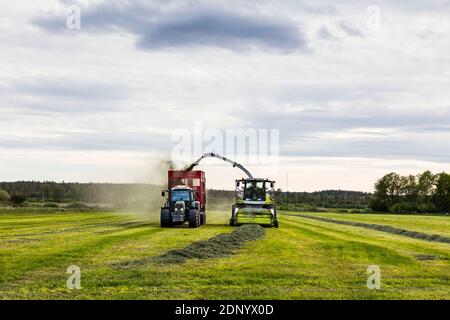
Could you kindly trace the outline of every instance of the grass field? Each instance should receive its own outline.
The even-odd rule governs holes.
[[[447,217],[432,215],[424,217],[423,215],[408,215],[376,214],[353,214],[331,213],[314,213],[314,216],[326,217],[341,220],[352,221],[385,225],[421,232],[433,234],[437,234],[450,237],[450,216]]]
[[[197,241],[209,239],[217,235],[235,230],[227,225],[228,212],[209,212],[208,224],[197,229],[181,228],[161,229],[156,216],[109,213],[87,213],[41,214],[19,213],[0,215],[0,297],[4,299],[450,299],[450,244],[430,242],[358,227],[341,225],[298,217],[281,215],[279,229],[264,228],[265,237],[247,242],[231,256],[209,259],[191,259],[183,263],[162,264],[153,258],[173,249],[182,248]],[[388,225],[433,234],[450,236],[450,217],[336,214],[325,213],[320,216]],[[77,264],[81,269],[81,289],[72,291],[66,288],[66,267]],[[375,264],[381,268],[382,290],[370,290],[366,287],[367,267]]]

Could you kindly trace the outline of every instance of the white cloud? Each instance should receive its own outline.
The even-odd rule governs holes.
[[[69,180],[126,181],[128,176],[109,164],[111,158],[135,158],[139,163],[142,153],[160,157],[169,152],[171,131],[180,128],[191,129],[195,120],[202,121],[205,128],[232,128],[236,127],[279,128],[281,137],[281,156],[289,158],[324,159],[316,163],[305,161],[283,165],[297,178],[290,183],[292,188],[309,189],[314,175],[323,177],[315,180],[313,190],[340,186],[370,190],[376,176],[397,167],[414,173],[426,167],[441,169],[450,162],[450,127],[450,97],[448,90],[450,83],[450,26],[447,1],[380,1],[381,29],[376,31],[366,28],[368,2],[346,1],[339,4],[333,1],[240,1],[233,2],[225,9],[221,1],[191,1],[189,15],[176,2],[120,1],[118,10],[106,1],[86,2],[82,9],[82,31],[55,32],[36,26],[35,21],[49,21],[56,14],[64,14],[65,2],[51,1],[17,2],[1,1],[0,36],[0,135],[1,169],[4,180],[43,178]],[[222,17],[221,23],[210,31],[206,39],[201,38],[205,17]],[[95,161],[78,166],[68,160],[85,153],[95,153]],[[212,168],[210,182],[215,186],[228,187],[219,171]],[[174,31],[180,20],[194,25],[189,36]],[[162,11],[155,28],[140,30],[153,18],[149,13]],[[133,161],[121,163],[125,173],[140,165]],[[245,28],[228,28],[231,21],[239,21]],[[339,159],[355,159],[344,167]],[[252,18],[252,14],[269,19],[262,22]],[[387,164],[374,171],[373,162]],[[138,44],[143,37],[149,42],[144,48]],[[29,152],[40,158],[38,167]],[[249,50],[246,41],[253,43]]]

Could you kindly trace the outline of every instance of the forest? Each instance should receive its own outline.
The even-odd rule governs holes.
[[[450,212],[450,175],[444,172],[435,174],[428,170],[420,174],[404,176],[394,172],[387,174],[378,180],[374,186],[374,193],[356,191],[334,190],[328,190],[313,192],[288,192],[278,189],[275,193],[277,205],[280,210],[301,211],[324,211],[329,208],[334,208],[364,212],[370,211],[379,212],[404,213],[445,213]],[[20,207],[74,208],[78,209],[82,208],[135,209],[144,210],[152,208],[158,208],[162,203],[161,191],[165,187],[156,185],[144,184],[81,183],[22,181],[16,182],[0,182],[0,205]],[[234,191],[226,190],[207,190],[208,206],[213,207],[227,208],[231,206],[234,200]]]
[[[155,208],[164,202],[161,194],[162,186],[146,184],[118,184],[96,183],[67,183],[27,181],[19,181],[17,182],[0,182],[0,202],[17,206],[39,205],[49,207],[55,207],[61,204],[80,206],[80,205],[119,208],[133,208],[144,209],[151,206],[150,202],[154,203]],[[371,197],[371,193],[352,191],[332,190],[313,192],[285,192],[279,189],[275,192],[279,209],[290,210],[325,208],[356,208],[363,209],[367,207]],[[234,200],[234,191],[226,190],[208,190],[208,205],[214,207],[230,207]]]
[[[398,213],[446,213],[450,212],[450,175],[444,172],[435,174],[428,170],[420,174],[404,176],[394,172],[387,174],[376,182],[374,195],[369,203],[370,208],[375,211]]]

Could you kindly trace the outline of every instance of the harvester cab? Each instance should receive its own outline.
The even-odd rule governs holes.
[[[236,180],[235,199],[235,205],[232,206],[232,212],[230,220],[230,225],[233,226],[245,223],[254,223],[272,225],[277,228],[278,224],[275,202],[275,182],[267,179],[250,178],[244,179]]]
[[[206,223],[206,214],[205,205],[206,201],[205,190],[205,176],[203,171],[171,171],[168,172],[168,189],[162,192],[162,196],[166,197],[165,203],[161,210],[160,222],[162,227],[170,227],[176,225],[180,225],[188,222],[190,228],[195,228]]]

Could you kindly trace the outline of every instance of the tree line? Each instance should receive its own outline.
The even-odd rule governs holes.
[[[275,194],[277,205],[281,210],[294,210],[324,208],[362,209],[369,208],[374,211],[400,213],[435,213],[450,212],[450,174],[444,173],[434,174],[428,170],[418,175],[411,175],[403,176],[393,172],[385,175],[376,182],[374,194],[355,191],[329,190],[314,192],[288,192],[278,189]],[[67,183],[27,181],[19,181],[17,182],[0,182],[0,203],[18,206],[34,203],[51,204],[60,203],[84,203],[90,205],[104,205],[116,208],[128,208],[145,209],[151,207],[158,207],[163,201],[160,192],[163,188],[162,186],[143,184],[81,183]],[[214,207],[230,207],[234,201],[234,191],[224,190],[208,190],[207,197],[208,205]]]
[[[60,183],[47,181],[43,182],[33,181],[20,181],[16,182],[0,182],[0,202],[8,202],[14,205],[21,205],[25,203],[68,203],[78,202],[95,205],[99,205],[106,204],[112,206],[119,207],[125,204],[133,204],[143,203],[149,200],[153,200],[156,196],[160,194],[161,187],[153,185],[143,184],[123,184],[101,183]]]
[[[387,174],[376,182],[374,195],[370,201],[369,205],[372,210],[385,212],[402,213],[435,213],[450,212],[450,174],[444,173],[434,174],[428,170],[420,174],[403,176],[394,172]]]
[[[279,189],[275,193],[277,205],[280,209],[303,209],[326,208],[360,209],[364,209],[367,208],[372,195],[366,192],[338,190],[328,190],[313,192],[284,192]]]
[[[81,202],[89,204],[110,204],[115,207],[126,206],[132,204],[142,204],[149,201],[157,203],[162,202],[160,192],[163,188],[162,186],[143,184],[72,183],[66,183],[27,181],[19,181],[17,182],[0,182],[0,202],[10,202],[18,206],[24,202],[39,203],[62,203]],[[285,192],[279,189],[275,192],[277,204],[287,209],[318,207],[333,208],[366,208],[372,194],[363,192],[334,190],[329,190],[317,192]],[[234,191],[226,190],[207,190],[207,197],[208,205],[224,207],[230,207],[234,201]]]

